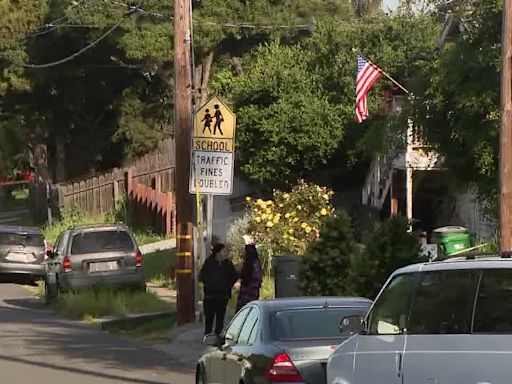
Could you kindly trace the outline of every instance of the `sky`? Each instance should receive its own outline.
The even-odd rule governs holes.
[[[392,10],[396,9],[397,8],[399,4],[399,0],[384,0],[383,3],[383,7],[386,11],[388,7],[389,8]]]

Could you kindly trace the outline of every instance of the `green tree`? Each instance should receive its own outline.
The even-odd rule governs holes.
[[[357,258],[360,253],[359,247],[355,240],[350,220],[344,212],[338,212],[334,215],[329,217],[321,230],[319,239],[309,247],[305,256],[301,259],[300,272],[300,283],[303,294],[310,296],[339,296],[346,293],[348,276],[351,268],[352,260]]]
[[[465,2],[457,2],[456,12],[463,12],[466,31],[462,37],[452,43],[448,43],[440,54],[430,64],[417,73],[414,80],[414,92],[416,96],[414,107],[415,119],[429,143],[435,146],[446,158],[445,166],[461,181],[475,184],[484,198],[489,202],[496,203],[498,187],[499,118],[501,51],[501,32],[502,2],[498,0],[490,0],[470,6]]]
[[[354,258],[349,276],[348,291],[356,295],[374,299],[392,272],[399,268],[413,263],[418,262],[418,242],[414,235],[407,232],[408,227],[408,223],[406,218],[402,216],[396,216],[387,220],[378,226],[375,232],[369,236],[365,245],[365,249],[358,258]]]
[[[433,51],[439,27],[435,20],[427,15],[416,16],[406,11],[391,17],[381,15],[368,18],[363,26],[349,15],[332,17],[318,23],[314,34],[296,44],[274,43],[257,48],[248,59],[243,75],[238,77],[230,77],[221,72],[222,78],[217,83],[221,89],[226,89],[238,115],[238,164],[242,172],[254,182],[271,184],[277,180],[288,182],[304,176],[305,172],[315,169],[324,164],[338,150],[347,152],[354,151],[363,131],[354,121],[354,98],[356,58],[352,48],[358,47],[374,61],[401,80],[406,82],[418,68],[422,68],[429,59],[425,52]],[[390,84],[384,79],[378,82],[370,97],[372,116],[377,116],[377,106],[382,99],[381,93]],[[369,133],[379,137],[384,135],[383,130],[374,130],[370,127],[376,122],[378,127],[379,117],[367,123]]]

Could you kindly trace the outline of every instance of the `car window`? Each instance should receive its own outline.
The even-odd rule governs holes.
[[[474,320],[473,332],[478,333],[512,333],[512,270],[506,269],[498,270],[484,270],[482,273],[482,278],[478,295]]]
[[[463,334],[471,332],[471,323],[477,285],[480,271],[475,270],[451,270],[447,271],[441,271],[425,272],[420,274],[420,280],[416,290],[412,306],[409,323],[407,329],[407,334]]]
[[[250,341],[250,337],[253,330],[256,326],[259,318],[259,308],[253,307],[246,319],[241,329],[238,339],[238,344],[247,345],[253,344]]]
[[[253,345],[256,343],[259,332],[261,322],[259,317],[258,319],[250,334],[248,343],[249,345]]]
[[[56,252],[58,252],[58,251],[61,246],[62,239],[63,235],[61,235],[63,234],[59,235],[53,246],[53,250]]]
[[[240,311],[232,321],[228,327],[225,333],[225,339],[228,340],[236,342],[240,331],[246,317],[251,309],[252,308],[248,307]]]
[[[39,234],[29,234],[7,233],[0,233],[0,245],[14,246],[18,246],[20,245],[26,247],[39,247],[44,248],[45,245],[43,236]]]
[[[410,298],[414,287],[415,279],[416,274],[411,274],[396,275],[389,283],[378,298],[369,316],[368,322],[369,326],[368,333],[376,335],[380,334],[387,335],[400,334],[404,331],[409,311]]]
[[[123,251],[130,252],[135,250],[135,246],[131,237],[126,231],[119,231],[113,230],[109,231],[85,232],[74,235],[72,240],[71,251],[71,255],[108,252],[117,251]]]
[[[273,317],[272,326],[272,332],[274,340],[293,340],[316,339],[329,339],[333,338],[338,339],[341,337],[339,327],[341,319],[348,316],[359,315],[365,316],[369,308],[311,308],[309,309],[289,309],[276,312]]]
[[[68,232],[64,232],[59,238],[58,243],[54,248],[58,254],[59,255],[64,255],[66,250],[66,245],[68,242],[69,237],[69,233]]]

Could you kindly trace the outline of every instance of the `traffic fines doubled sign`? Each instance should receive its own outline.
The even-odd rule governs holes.
[[[191,167],[189,189],[190,193],[195,194],[198,190],[200,194],[225,195],[231,195],[233,190],[234,156],[234,146],[236,122],[236,117],[224,103],[217,97],[213,97],[195,113],[194,118]]]

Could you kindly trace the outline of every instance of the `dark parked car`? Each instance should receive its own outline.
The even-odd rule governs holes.
[[[45,280],[45,291],[48,302],[54,299],[58,292],[101,285],[114,286],[125,286],[145,289],[145,283],[142,254],[138,248],[133,235],[129,228],[122,224],[105,224],[101,225],[86,226],[69,229],[61,234],[55,244],[54,249],[49,255]]]
[[[39,229],[30,227],[0,226],[0,275],[1,281],[12,282],[21,282],[25,283],[34,281],[40,279],[44,276],[44,263],[46,247],[44,239]]]
[[[326,383],[325,370],[328,357],[339,344],[345,340],[340,333],[340,320],[346,316],[366,315],[373,301],[361,298],[312,297],[310,298],[282,299],[270,301],[259,301],[251,303],[239,311],[220,338],[214,335],[207,335],[204,342],[211,347],[199,358],[196,370],[196,383],[223,384],[233,384],[280,383],[289,382],[315,384]]]

